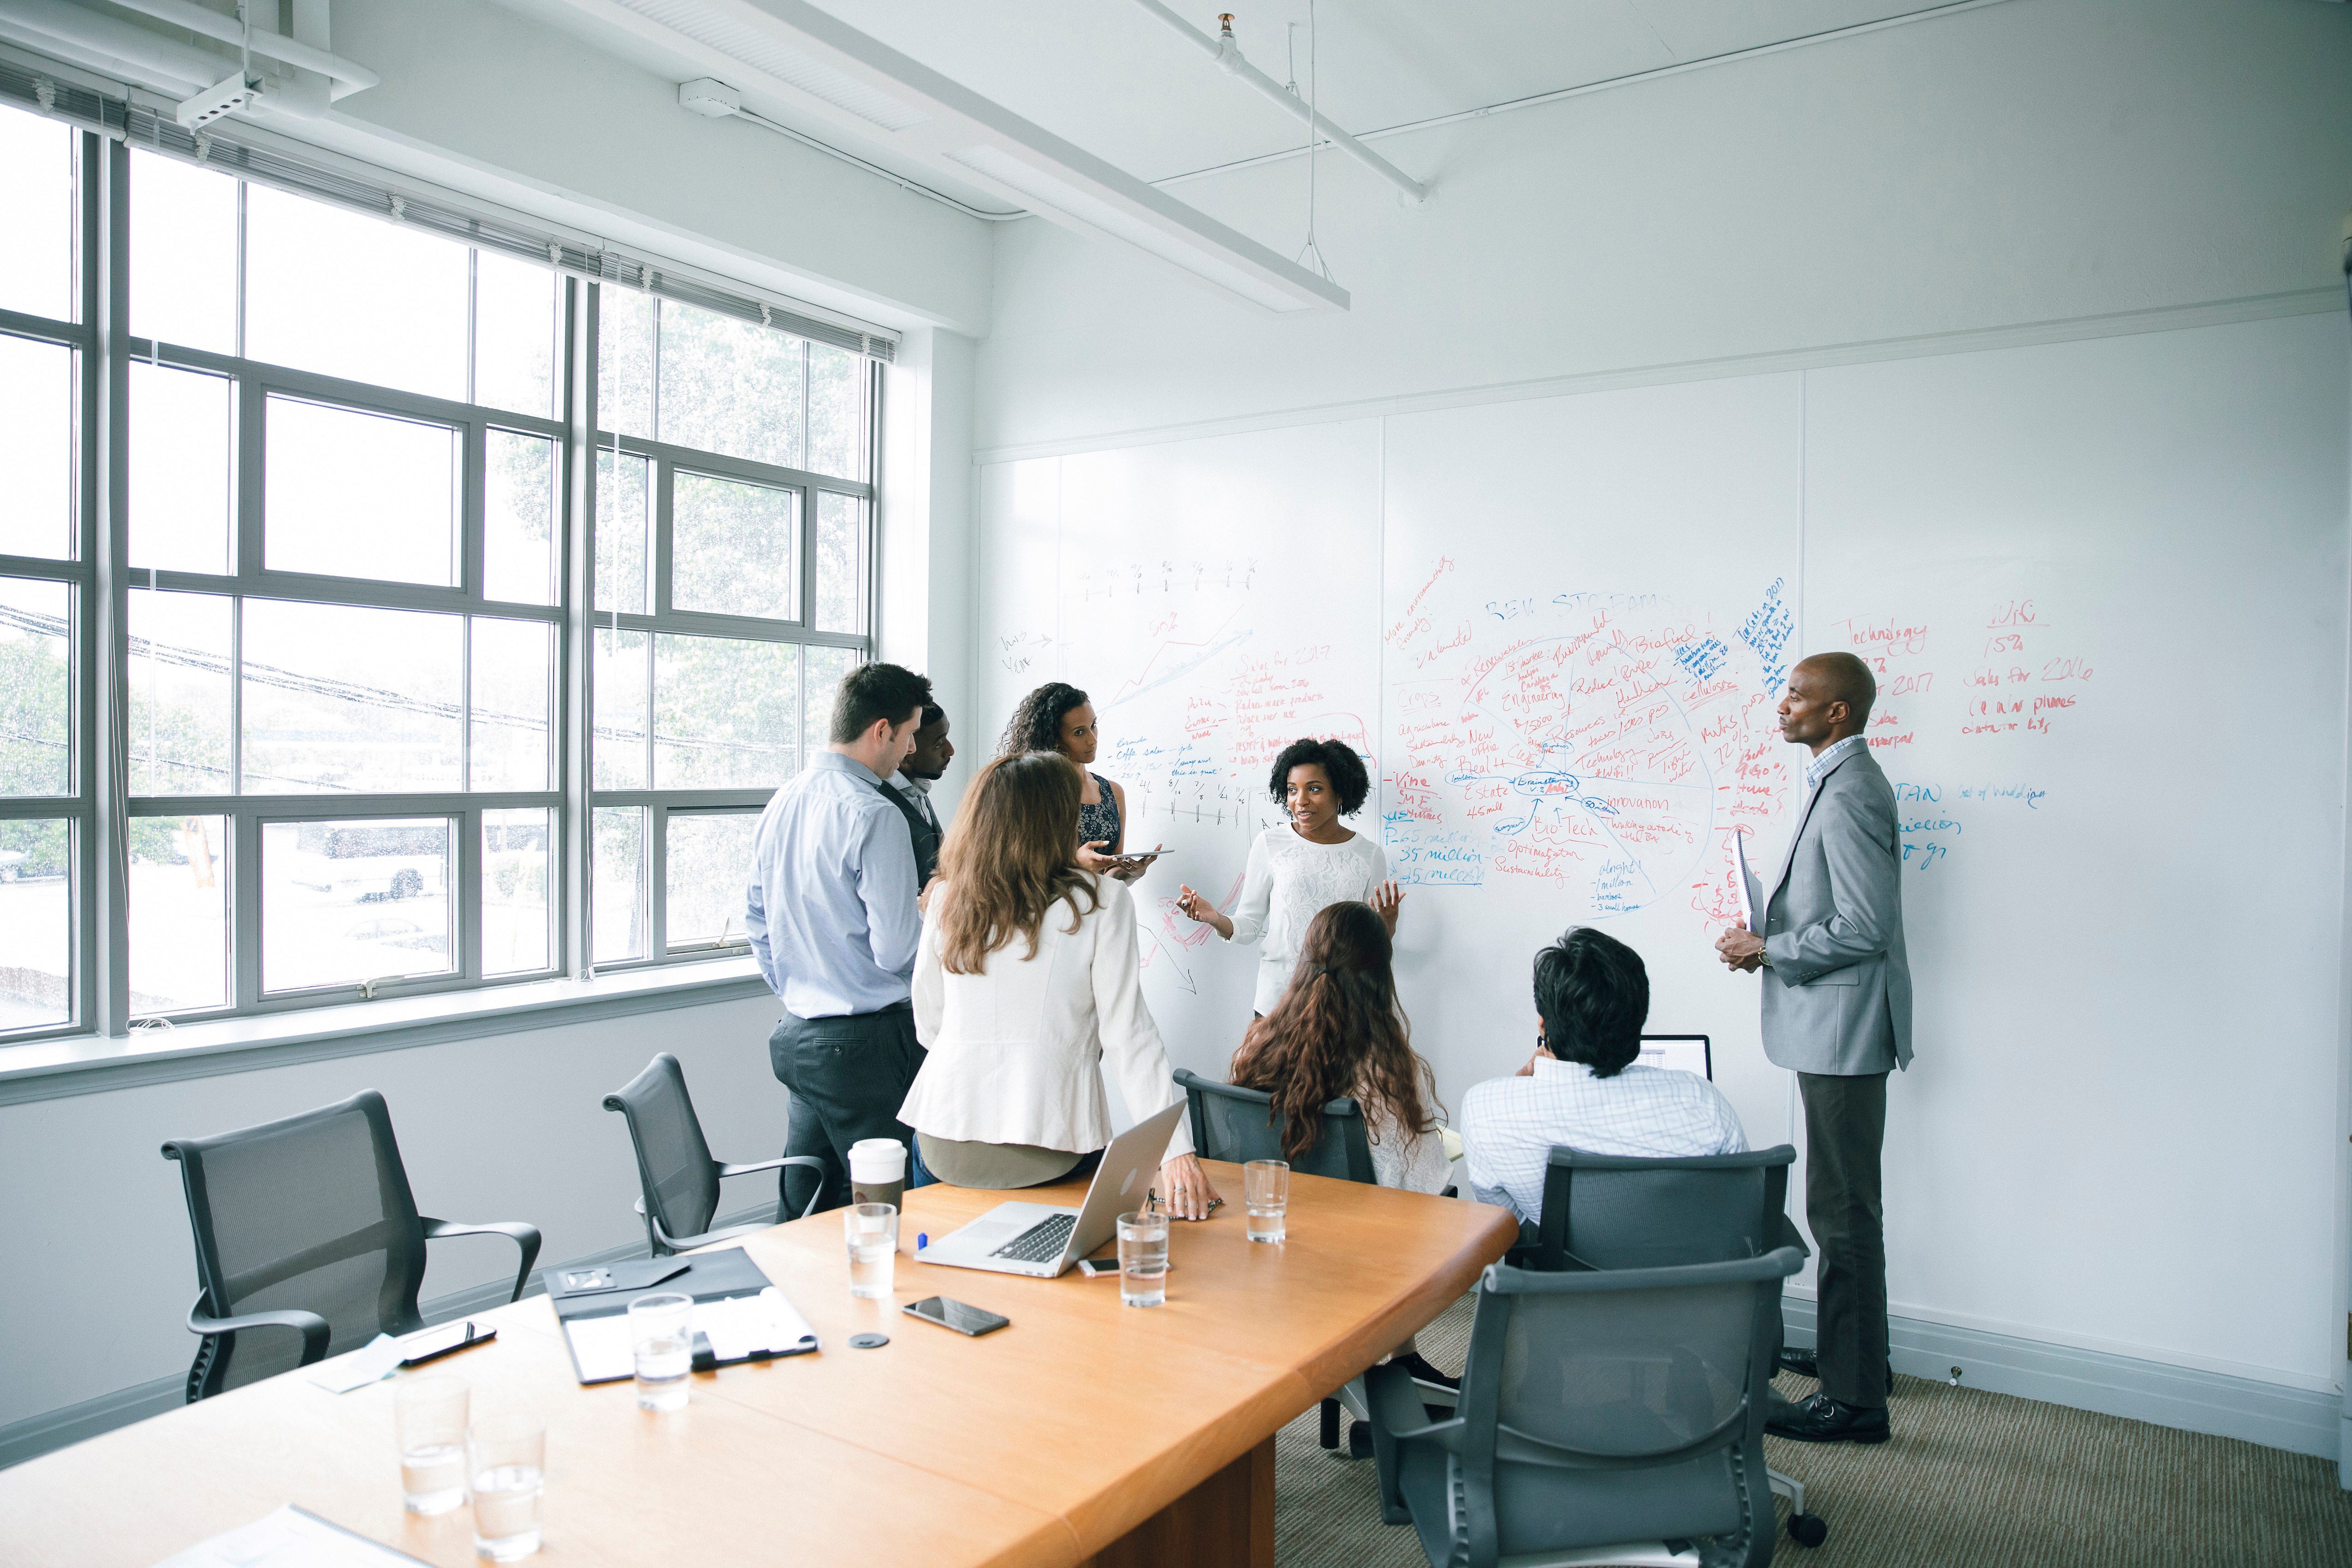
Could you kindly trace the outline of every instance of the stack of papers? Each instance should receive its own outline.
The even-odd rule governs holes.
[[[203,1542],[165,1560],[158,1568],[418,1568],[419,1560],[332,1524],[298,1507],[287,1504],[262,1520]]]
[[[817,1335],[778,1289],[772,1286],[755,1294],[695,1303],[692,1311],[692,1327],[709,1341],[715,1362],[721,1364],[765,1356],[803,1353],[818,1349]],[[563,1321],[581,1383],[591,1384],[630,1378],[635,1374],[634,1352],[625,1311],[591,1318],[574,1317]]]

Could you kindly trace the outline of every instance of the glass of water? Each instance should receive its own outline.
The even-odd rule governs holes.
[[[1245,1163],[1244,1168],[1247,1240],[1252,1242],[1282,1243],[1286,1239],[1286,1206],[1290,1168],[1285,1161],[1259,1160]]]
[[[634,1357],[636,1396],[640,1409],[660,1412],[679,1410],[688,1404],[692,1351],[692,1298],[684,1294],[664,1293],[635,1298],[627,1307],[627,1321]]]
[[[513,1562],[540,1551],[545,1433],[544,1422],[535,1415],[513,1414],[476,1422],[468,1436],[468,1458],[475,1521],[474,1542],[477,1555],[495,1563]]]
[[[1117,1219],[1117,1238],[1120,1269],[1122,1305],[1155,1309],[1165,1304],[1165,1279],[1168,1269],[1170,1219],[1163,1212],[1121,1214]]]
[[[469,1390],[464,1380],[446,1374],[404,1378],[394,1385],[395,1417],[405,1510],[424,1516],[448,1512],[464,1503],[466,1492],[465,1447],[469,1408]]]
[[[899,1220],[898,1209],[890,1204],[866,1203],[850,1205],[843,1211],[849,1256],[851,1295],[859,1299],[886,1299],[892,1292]]]

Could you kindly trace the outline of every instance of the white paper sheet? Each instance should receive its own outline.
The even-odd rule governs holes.
[[[417,1559],[331,1524],[299,1508],[287,1504],[259,1521],[200,1542],[163,1561],[156,1568],[417,1568]]]
[[[1748,866],[1745,854],[1745,830],[1735,829],[1733,834],[1737,866],[1738,890],[1743,922],[1749,931],[1759,936],[1763,933],[1760,888]]]
[[[778,1289],[772,1287],[757,1294],[695,1304],[691,1327],[709,1337],[715,1358],[721,1363],[740,1361],[762,1349],[781,1352],[816,1347],[814,1331]],[[603,1316],[565,1320],[564,1325],[582,1381],[592,1384],[634,1376],[634,1356],[625,1311]]]
[[[383,1379],[399,1366],[404,1352],[401,1342],[382,1332],[362,1348],[319,1363],[310,1373],[310,1381],[331,1393],[343,1394]]]

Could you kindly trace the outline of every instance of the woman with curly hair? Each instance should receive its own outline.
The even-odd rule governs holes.
[[[1339,824],[1339,818],[1360,810],[1370,792],[1370,780],[1358,753],[1341,742],[1300,738],[1283,749],[1274,763],[1269,780],[1270,795],[1290,815],[1288,826],[1265,829],[1252,845],[1239,901],[1229,917],[1188,886],[1181,887],[1178,907],[1192,920],[1211,925],[1228,942],[1264,943],[1255,991],[1254,1011],[1265,1016],[1288,987],[1307,925],[1328,905],[1351,900],[1368,903],[1392,938],[1402,893],[1388,877],[1381,847]]]
[[[1102,1079],[1106,1058],[1131,1115],[1140,1118],[1181,1102],[1160,1037],[1141,993],[1133,895],[1071,862],[1082,793],[1077,770],[1060,753],[1034,752],[993,760],[977,774],[946,837],[910,981],[916,1033],[928,1050],[898,1115],[914,1131],[925,1168],[940,1180],[965,1187],[1011,1190],[1088,1173],[1113,1134]],[[1156,1186],[1173,1216],[1205,1219],[1217,1196],[1192,1150],[1189,1128],[1177,1123]]]
[[[1086,691],[1056,680],[1034,689],[1019,702],[1000,740],[999,756],[1007,757],[1031,752],[1057,752],[1077,765],[1083,784],[1076,859],[1084,869],[1124,882],[1135,880],[1149,868],[1149,858],[1122,858],[1127,805],[1122,787],[1090,770],[1100,742],[1096,716]]]
[[[1384,922],[1367,903],[1351,900],[1328,905],[1311,919],[1305,933],[1294,979],[1272,1010],[1251,1025],[1229,1070],[1234,1085],[1272,1094],[1274,1110],[1285,1118],[1284,1157],[1295,1165],[1313,1151],[1320,1130],[1319,1106],[1340,1097],[1356,1099],[1365,1115],[1377,1184],[1433,1194],[1446,1186],[1450,1161],[1444,1149],[1432,1068],[1410,1047],[1410,1024],[1398,1001],[1391,967],[1392,944]]]

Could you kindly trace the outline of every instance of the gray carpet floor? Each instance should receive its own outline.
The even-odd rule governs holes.
[[[1780,1533],[1775,1563],[1804,1568],[1931,1568],[1943,1564],[2037,1568],[2190,1563],[2242,1568],[2344,1568],[2352,1563],[2352,1495],[2342,1490],[2332,1461],[1927,1380],[1901,1377],[1891,1406],[1895,1437],[1880,1446],[1789,1444],[1767,1438],[1771,1465],[1803,1482],[1809,1510],[1830,1522],[1826,1542],[1808,1551]],[[1347,1462],[1318,1447],[1317,1415],[1311,1410],[1277,1436],[1276,1559],[1286,1568],[1420,1568],[1425,1562],[1412,1527],[1381,1524],[1371,1461]],[[1418,1337],[1423,1354],[1448,1372],[1459,1372],[1468,1345],[1469,1297]],[[1779,1387],[1792,1399],[1811,1393],[1813,1384],[1783,1375]]]

